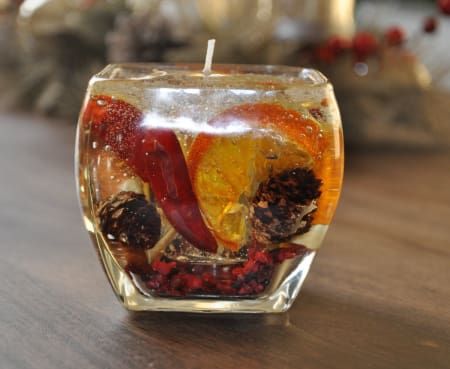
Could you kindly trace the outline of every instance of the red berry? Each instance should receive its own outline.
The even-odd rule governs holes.
[[[251,260],[251,259],[246,262],[245,262],[243,266],[243,270],[245,274],[250,274],[248,273],[255,272],[257,269],[257,264],[255,260]]]
[[[202,278],[204,283],[211,285],[215,284],[215,280],[214,276],[210,273],[208,272],[206,272],[202,274]]]
[[[230,295],[236,293],[236,292],[235,288],[233,288],[231,280],[222,280],[217,283],[217,288],[220,294]]]
[[[277,258],[279,262],[283,262],[285,260],[293,258],[297,255],[296,254],[294,250],[286,249],[281,249],[277,255]]]
[[[391,46],[398,46],[402,44],[405,40],[405,33],[403,29],[399,27],[395,26],[390,28],[385,32],[385,39],[388,45]]]
[[[442,13],[446,15],[450,15],[450,0],[438,0],[438,5]]]
[[[237,267],[233,268],[231,272],[233,276],[237,277],[238,278],[243,276],[244,274],[244,268],[240,267]]]
[[[186,285],[187,290],[190,291],[202,289],[203,283],[202,279],[192,274],[185,274],[184,276],[183,274],[183,279]]]
[[[265,252],[261,251],[259,251],[255,253],[254,259],[258,262],[264,264],[269,264],[271,260],[270,259],[269,255]]]
[[[327,46],[330,50],[336,54],[342,53],[343,52],[351,48],[351,42],[348,40],[338,36],[333,36],[329,38],[327,42]]]
[[[321,61],[328,63],[332,63],[336,58],[338,56],[342,53],[347,50],[351,47],[351,43],[347,40],[337,36],[333,36],[328,39],[325,44],[319,47],[316,51],[316,57]]]
[[[163,275],[168,275],[176,266],[176,262],[165,262],[157,260],[154,260],[152,264],[152,269],[157,272]]]
[[[150,289],[154,289],[155,290],[159,288],[160,286],[160,282],[155,279],[151,279],[147,284]]]
[[[279,263],[280,263],[288,259],[291,259],[295,257],[300,255],[304,255],[308,253],[308,249],[304,246],[291,244],[291,246],[284,247],[276,250],[272,251],[272,255],[275,261]]]
[[[378,51],[378,42],[376,38],[370,33],[366,32],[361,32],[356,34],[353,40],[353,50],[355,57],[359,60],[364,60],[368,57],[374,54]]]
[[[261,284],[257,284],[256,288],[255,286],[255,291],[256,293],[260,293],[264,291],[265,287]]]
[[[170,281],[170,288],[173,290],[177,290],[183,287],[183,281],[179,274],[174,276],[173,276]]]
[[[252,293],[252,288],[248,285],[244,284],[246,285],[244,285],[238,290],[238,294],[241,295],[248,295]]]
[[[424,20],[423,27],[423,31],[427,33],[434,33],[438,25],[438,23],[435,17],[428,17]]]
[[[335,54],[331,49],[326,46],[320,46],[316,51],[316,57],[319,61],[327,63],[332,63],[335,59],[336,55]]]

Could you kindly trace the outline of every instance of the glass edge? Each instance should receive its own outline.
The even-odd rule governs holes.
[[[306,82],[312,85],[323,85],[330,84],[329,79],[321,72],[316,69],[304,67],[270,64],[266,65],[252,64],[224,64],[218,63],[213,65],[213,71],[222,72],[226,71],[229,72],[247,74],[264,74],[271,75],[275,77],[293,77]],[[107,65],[100,71],[91,78],[90,83],[101,80],[123,80],[142,79],[142,71],[149,70],[149,72],[156,69],[179,71],[201,72],[204,64],[196,63],[136,63],[132,63],[112,63]],[[123,70],[136,70],[136,76],[136,77],[131,76],[122,78],[118,78],[111,75],[119,68]],[[140,68],[141,72],[139,76],[137,72]]]

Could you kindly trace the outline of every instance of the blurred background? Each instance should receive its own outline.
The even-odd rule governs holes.
[[[450,224],[450,0],[118,0],[0,0],[0,281],[0,330],[5,338],[0,341],[0,368],[70,368],[219,367],[265,368],[269,367],[388,368],[449,368],[450,325]],[[332,80],[342,115],[346,148],[346,164],[342,199],[324,246],[306,282],[299,301],[287,315],[229,319],[166,315],[128,316],[114,300],[83,228],[76,197],[73,163],[76,121],[89,79],[107,64],[126,61],[203,62],[207,38],[217,38],[214,62],[269,63],[316,67]]]
[[[330,78],[335,87],[342,114],[348,147],[390,146],[401,147],[437,147],[450,146],[450,52],[449,47],[450,25],[450,0],[384,1],[326,0],[27,0],[0,0],[0,111],[30,111],[42,115],[55,116],[75,124],[86,86],[90,77],[108,63],[135,61],[195,62],[203,60],[207,38],[218,39],[214,62],[299,65],[318,68]]]

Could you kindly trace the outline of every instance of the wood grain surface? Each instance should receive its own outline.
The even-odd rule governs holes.
[[[446,152],[374,152],[348,156],[343,197],[333,224],[296,303],[288,313],[280,315],[237,316],[219,315],[210,316],[168,313],[128,313],[116,300],[97,259],[96,254],[83,228],[76,198],[73,170],[74,125],[26,116],[2,114],[0,121],[0,369],[178,368],[242,368],[246,369],[261,368],[340,368],[450,368],[450,154]]]

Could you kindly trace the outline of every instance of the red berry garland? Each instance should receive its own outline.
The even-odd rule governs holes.
[[[373,33],[366,31],[362,31],[357,33],[350,42],[338,36],[333,36],[321,45],[316,48],[314,55],[317,61],[324,63],[330,64],[338,60],[341,55],[348,55],[345,51],[350,51],[353,56],[353,63],[364,62],[371,58],[375,58],[382,59],[385,51],[402,46],[407,40],[406,32],[400,26],[392,26],[384,31],[381,35],[378,33]],[[423,19],[421,27],[422,32],[430,34],[434,33],[437,29],[439,25],[439,19],[435,16],[429,16]],[[435,0],[441,14],[450,16],[450,0]],[[412,37],[410,43],[416,38]]]

